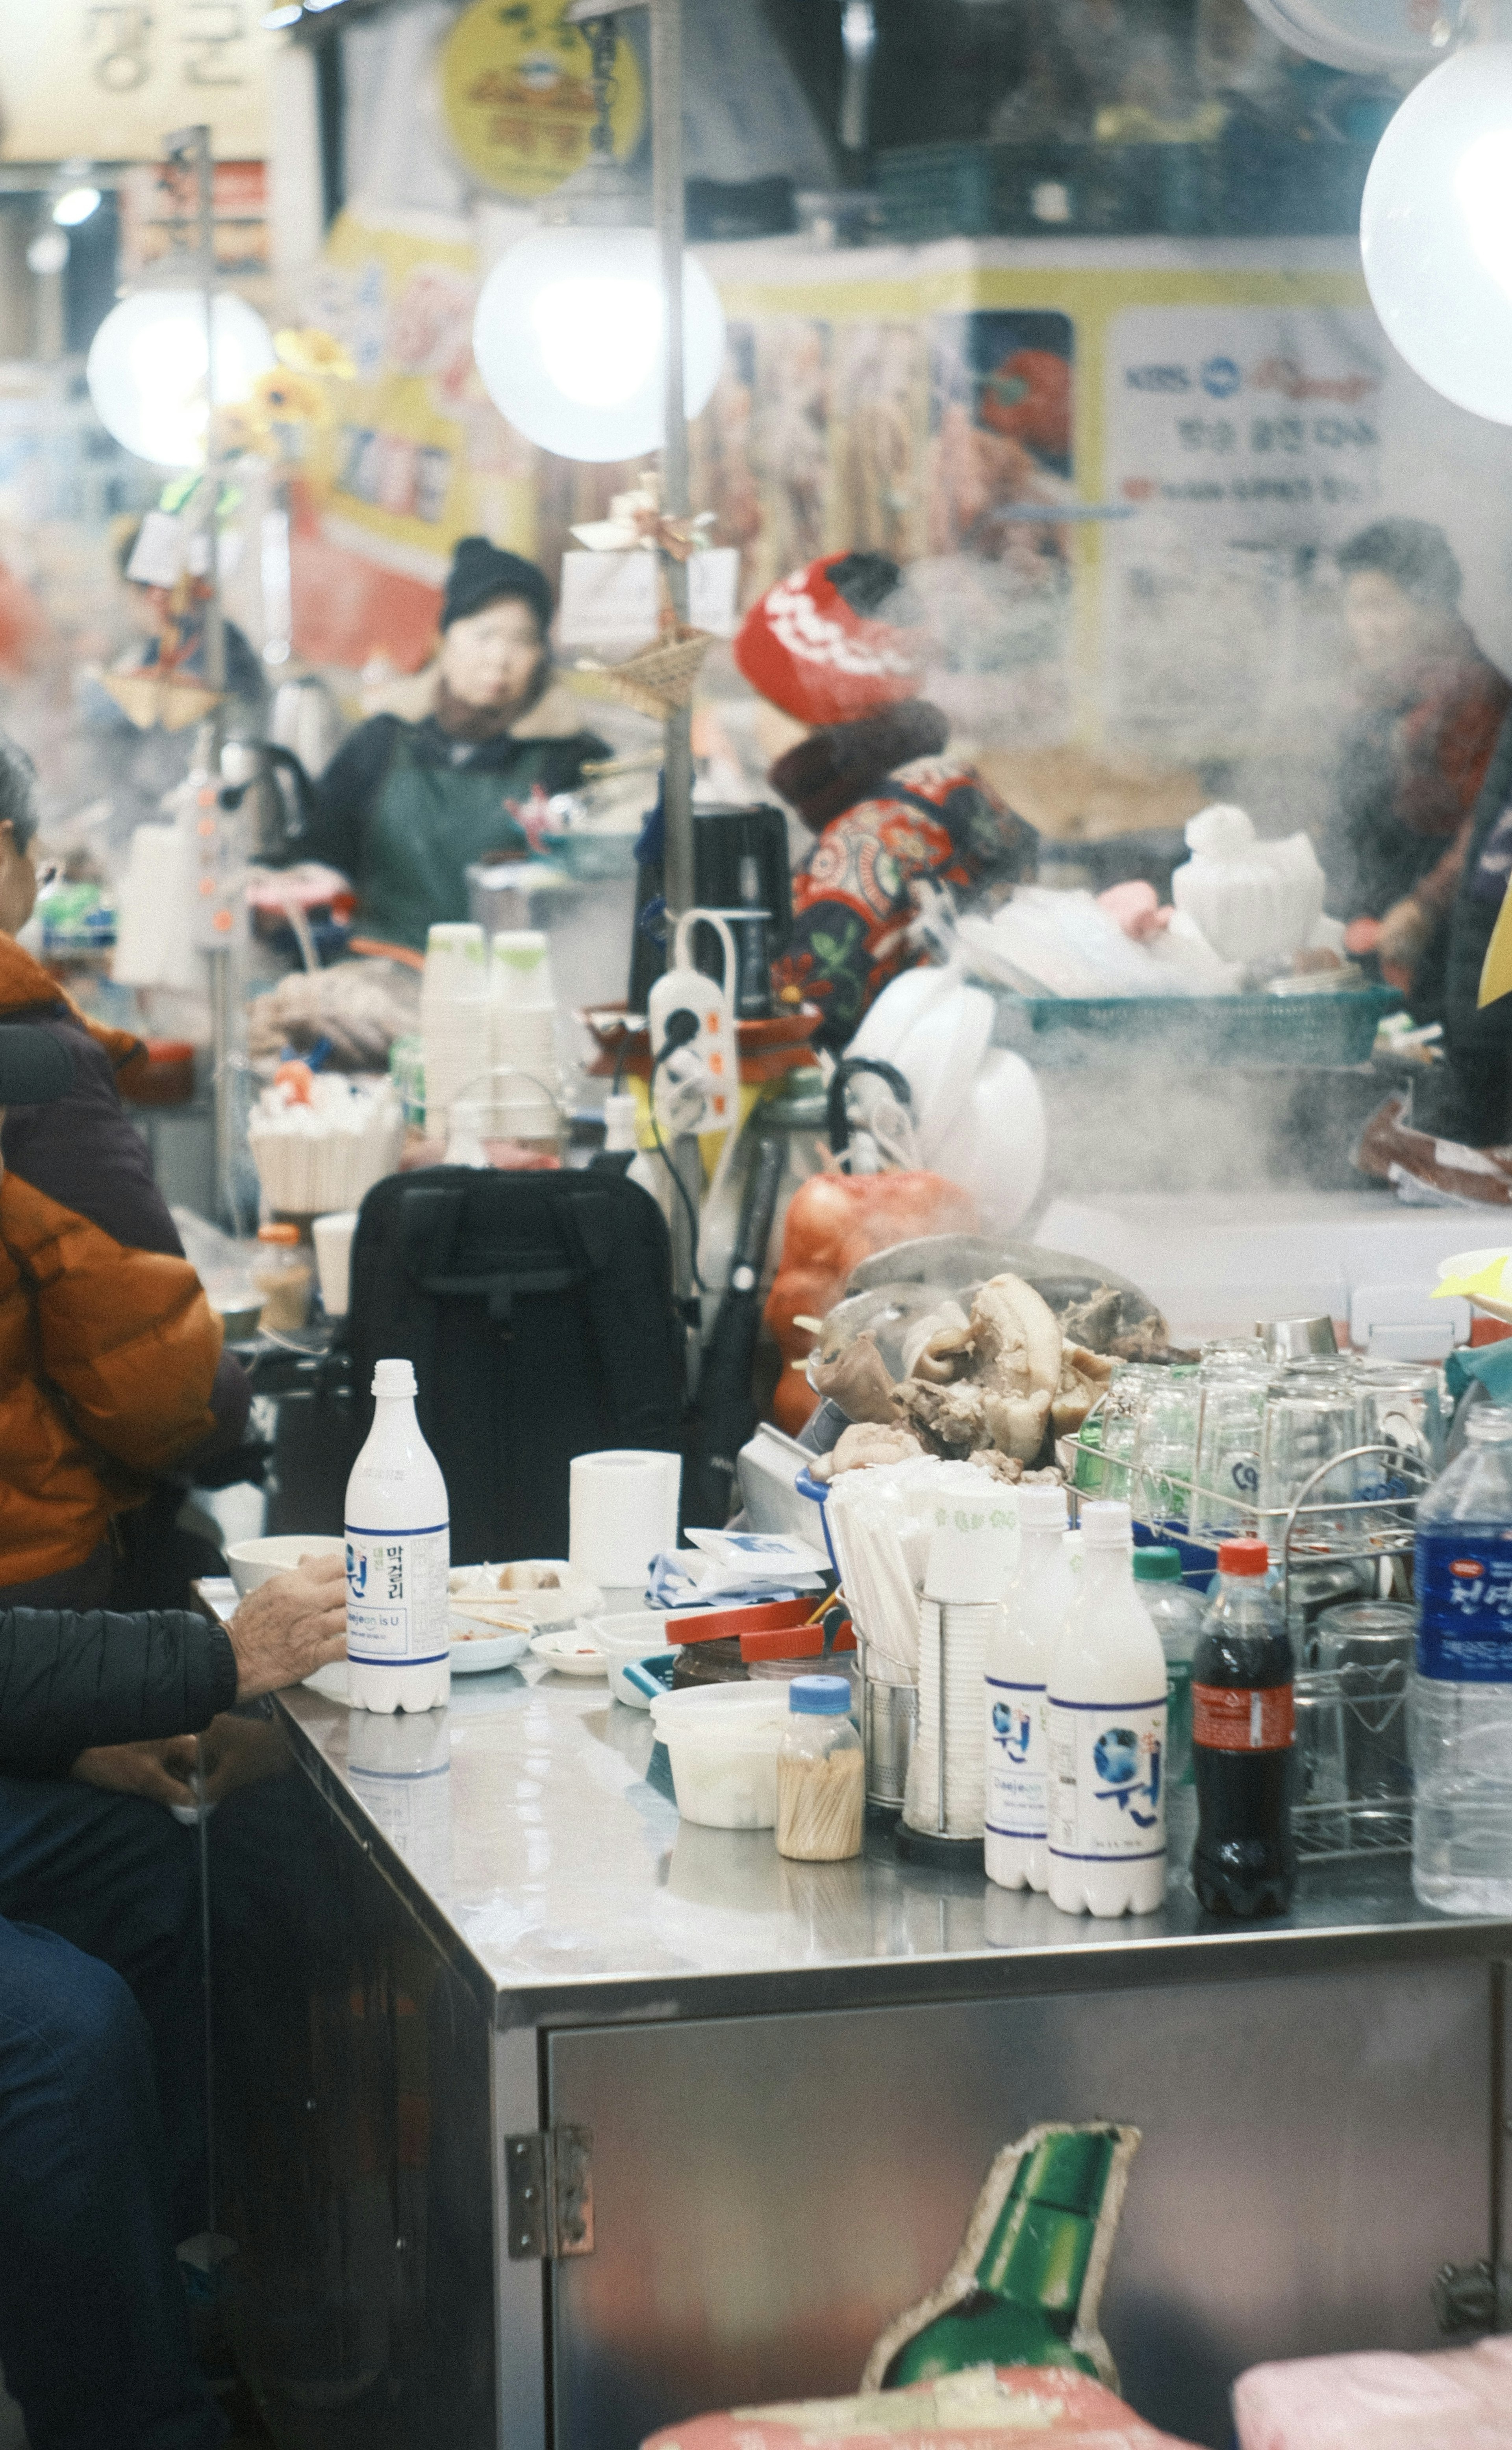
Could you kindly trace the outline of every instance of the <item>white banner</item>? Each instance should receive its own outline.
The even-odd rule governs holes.
[[[218,158],[259,158],[267,152],[267,65],[282,35],[262,29],[261,0],[7,0],[0,49],[0,157],[12,162],[55,162],[74,158],[118,161],[155,160],[162,155],[164,135],[189,125],[209,123]]]

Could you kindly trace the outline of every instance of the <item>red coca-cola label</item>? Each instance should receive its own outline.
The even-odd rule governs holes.
[[[1268,1688],[1225,1688],[1192,1682],[1192,1744],[1220,1751],[1279,1751],[1291,1747],[1294,1734],[1294,1690],[1289,1683]]]

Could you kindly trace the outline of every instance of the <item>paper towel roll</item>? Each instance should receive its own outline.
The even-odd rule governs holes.
[[[681,1456],[656,1450],[614,1449],[580,1454],[571,1464],[569,1561],[589,1581],[607,1587],[644,1585],[649,1559],[661,1550],[676,1547]]]

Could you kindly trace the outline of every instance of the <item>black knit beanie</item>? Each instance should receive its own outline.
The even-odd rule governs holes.
[[[552,591],[544,573],[533,562],[507,550],[498,549],[488,538],[475,535],[458,540],[447,582],[439,625],[443,632],[456,620],[472,616],[498,598],[513,597],[525,602],[533,612],[543,640],[547,634],[552,612]]]

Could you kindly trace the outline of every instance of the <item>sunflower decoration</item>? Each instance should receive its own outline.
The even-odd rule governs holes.
[[[252,415],[274,426],[309,424],[321,421],[326,414],[325,393],[318,379],[281,365],[254,378],[248,402]]]
[[[286,328],[275,335],[274,347],[281,363],[296,374],[321,379],[332,379],[348,381],[356,379],[357,367],[347,349],[334,335],[318,327],[301,329]]]

